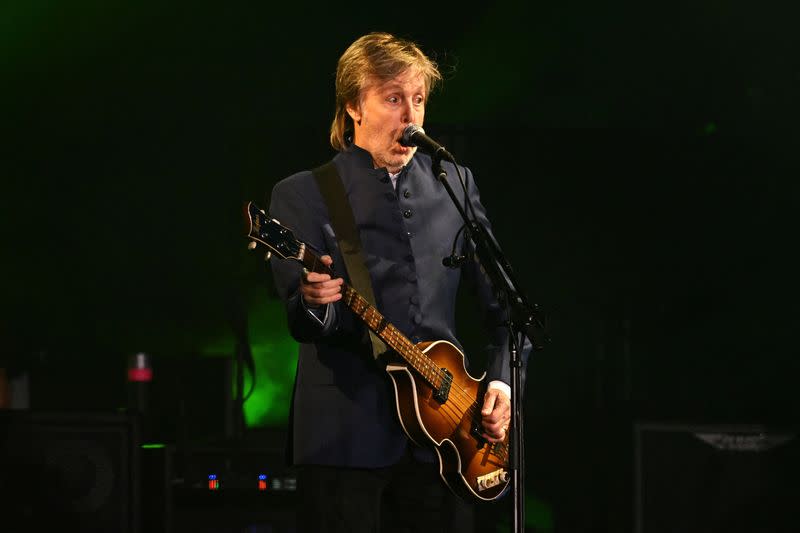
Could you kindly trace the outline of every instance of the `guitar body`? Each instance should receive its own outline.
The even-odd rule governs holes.
[[[420,446],[432,446],[438,455],[441,477],[453,492],[467,499],[490,501],[497,499],[507,490],[510,482],[508,468],[508,441],[491,443],[482,438],[481,412],[486,385],[482,377],[476,380],[466,371],[463,353],[450,342],[440,340],[415,344],[382,316],[374,306],[345,283],[342,287],[342,301],[391,349],[388,353],[390,361],[386,368],[395,388],[397,411],[402,425],[409,438]],[[252,203],[245,204],[245,219],[251,250],[263,245],[279,257],[299,261],[307,271],[334,274],[305,243],[296,239],[290,230],[274,220]]]
[[[481,437],[482,430],[480,409],[486,385],[483,380],[474,378],[466,371],[463,353],[448,341],[422,342],[416,345],[438,368],[447,369],[452,375],[451,392],[445,401],[435,398],[435,390],[401,359],[389,363],[386,369],[393,382],[396,395],[396,405],[401,424],[410,439],[420,446],[432,446],[438,455],[440,475],[452,491],[467,499],[491,501],[502,495],[509,486],[509,478],[506,442],[490,443]]]

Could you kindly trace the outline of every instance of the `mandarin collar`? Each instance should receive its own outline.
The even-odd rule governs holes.
[[[368,172],[376,178],[381,178],[389,176],[386,167],[374,168],[374,163],[371,154],[366,150],[354,144],[351,144],[339,154],[354,160],[358,168]],[[408,164],[401,169],[400,174],[404,174],[413,169],[417,162],[418,152],[416,152]]]

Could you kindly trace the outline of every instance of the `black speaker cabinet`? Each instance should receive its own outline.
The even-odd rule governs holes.
[[[796,431],[773,429],[760,426],[685,425],[640,423],[635,426],[635,509],[634,532],[639,533],[745,533],[800,532],[800,441]]]
[[[5,532],[54,531],[90,533],[103,532],[138,533],[138,443],[136,419],[126,414],[62,413],[49,413],[22,411],[0,411],[0,530]]]

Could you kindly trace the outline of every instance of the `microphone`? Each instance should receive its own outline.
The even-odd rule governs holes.
[[[415,146],[430,154],[435,157],[437,156],[455,163],[455,159],[443,146],[427,136],[423,128],[415,124],[410,124],[404,129],[399,143],[404,146],[411,147]]]

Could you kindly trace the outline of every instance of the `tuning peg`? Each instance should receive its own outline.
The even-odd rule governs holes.
[[[250,241],[247,245],[248,250],[252,250],[256,249],[257,245],[258,244],[254,241]]]
[[[271,256],[272,256],[272,252],[271,251],[267,251],[264,258],[265,262],[270,260]]]

